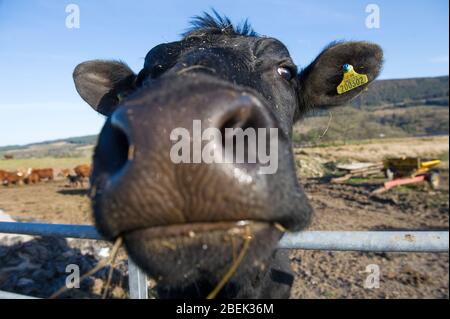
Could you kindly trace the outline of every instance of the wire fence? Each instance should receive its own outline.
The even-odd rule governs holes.
[[[279,242],[278,249],[294,249],[340,251],[391,252],[449,252],[449,231],[305,231],[295,233],[286,233]],[[104,240],[94,226],[84,225],[52,224],[9,222],[0,222],[0,233],[19,234],[38,236],[51,236],[97,240]],[[132,260],[128,258],[128,266],[130,298],[135,299],[148,299],[147,279],[146,275]],[[34,297],[0,291],[0,299],[27,299]]]

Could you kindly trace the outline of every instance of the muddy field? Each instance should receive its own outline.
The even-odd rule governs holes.
[[[308,251],[291,251],[292,264],[296,277],[291,298],[448,298],[448,254],[373,253],[328,252]],[[310,198],[316,214],[310,229],[321,230],[375,230],[420,229],[447,230],[449,209],[448,192],[448,171],[447,171],[443,189],[431,192],[422,187],[404,188],[371,198],[369,194],[377,185],[358,182],[340,185],[334,185],[320,179],[309,179],[304,181],[305,188]],[[79,223],[88,224],[92,221],[85,189],[72,189],[65,187],[65,181],[61,181],[26,187],[1,188],[0,193],[1,208],[14,218],[21,221],[41,221],[57,223]],[[380,268],[381,274],[380,289],[367,289],[362,286],[367,275],[362,273],[368,264],[377,264]]]
[[[60,223],[81,224],[93,224],[90,210],[89,201],[86,188],[70,188],[65,180],[51,182],[45,182],[34,185],[3,187],[0,188],[0,208],[15,219],[19,221],[36,222]]]
[[[296,277],[292,294],[293,298],[448,298],[449,264],[448,254],[424,253],[375,253],[341,252],[293,251],[291,254],[292,264]],[[325,230],[448,230],[449,203],[448,194],[448,170],[444,182],[447,186],[438,191],[428,191],[421,187],[403,188],[380,195],[371,197],[369,192],[377,186],[369,183],[354,183],[343,185],[326,184],[319,180],[308,180],[305,184],[305,188],[310,198],[316,214],[310,229]],[[369,264],[377,264],[380,268],[380,289],[365,289],[364,284],[367,275],[364,271]]]
[[[291,295],[292,298],[448,298],[449,268],[448,254],[426,253],[371,253],[304,251],[291,251],[292,266],[296,276]],[[449,193],[448,163],[444,163],[441,170],[442,180],[440,189],[432,191],[425,185],[402,187],[374,196],[369,195],[383,180],[379,178],[371,179],[355,179],[343,184],[329,184],[329,176],[313,178],[302,177],[301,180],[315,210],[315,215],[310,230],[448,230],[449,222]],[[69,188],[64,180],[60,180],[31,186],[0,187],[0,209],[19,221],[32,221],[60,223],[92,224],[86,188]],[[373,289],[363,288],[367,274],[363,272],[369,264],[377,264],[380,269],[380,287]],[[85,248],[77,241],[76,249],[67,254],[79,261],[84,252],[91,254],[90,261],[85,267],[95,265],[95,250]],[[92,280],[89,290],[99,290],[99,282]],[[124,289],[113,295],[118,298],[125,297]],[[35,293],[35,290],[27,291],[15,286],[14,291]],[[91,293],[82,297],[95,297],[100,295]],[[123,277],[124,271],[121,276],[121,283],[126,281]],[[44,282],[40,285],[50,285],[50,282]],[[0,250],[0,263],[2,258]]]

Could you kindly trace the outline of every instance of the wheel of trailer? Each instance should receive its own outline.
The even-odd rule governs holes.
[[[391,168],[386,168],[384,172],[385,176],[388,180],[393,180],[395,176],[395,171]]]
[[[440,175],[438,171],[432,171],[427,174],[426,179],[433,190],[438,189],[440,184]]]

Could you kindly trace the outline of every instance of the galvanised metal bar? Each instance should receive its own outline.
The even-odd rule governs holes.
[[[100,240],[104,240],[100,234],[97,231],[94,226],[86,225],[57,224],[32,223],[12,222],[0,222],[0,233],[22,234],[38,236],[53,236],[73,238],[91,239]]]
[[[283,249],[303,249],[349,251],[373,251],[396,252],[449,252],[449,231],[326,231],[305,231],[296,233],[286,233],[279,243],[278,248]],[[104,240],[93,226],[85,225],[50,224],[9,222],[0,222],[0,233],[24,234],[38,236],[54,236],[100,240]],[[130,259],[128,261],[129,273],[130,299],[147,299],[148,295],[146,274]],[[33,297],[0,291],[0,299],[34,299]]]
[[[448,252],[449,248],[449,231],[304,231],[295,233],[286,233],[279,243],[278,248],[285,249],[306,249],[348,251],[374,251],[397,252]],[[25,234],[39,236],[56,236],[102,240],[101,236],[96,230],[94,226],[84,225],[50,224],[25,223],[9,222],[0,222],[0,233],[8,233]]]
[[[148,299],[148,288],[147,277],[145,273],[133,262],[131,258],[128,258],[129,285],[130,293],[130,299]]]
[[[395,252],[449,252],[449,232],[445,231],[306,231],[295,233],[286,233],[280,242],[278,248],[287,249],[300,249],[319,250],[342,251],[372,251]]]
[[[40,299],[35,297],[24,295],[18,294],[0,290],[0,299]]]

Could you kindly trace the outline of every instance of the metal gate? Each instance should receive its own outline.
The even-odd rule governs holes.
[[[286,233],[279,242],[278,249],[295,249],[336,251],[411,252],[449,252],[449,231],[305,231],[295,233]],[[0,233],[19,234],[38,236],[53,236],[97,240],[104,240],[96,230],[94,226],[84,225],[52,224],[11,222],[0,222]],[[128,266],[130,298],[135,299],[148,299],[147,277],[132,260],[128,258]],[[32,298],[34,297],[0,291],[0,299],[17,298]]]

